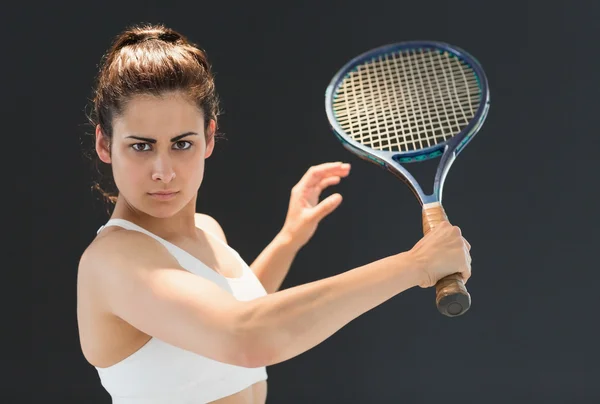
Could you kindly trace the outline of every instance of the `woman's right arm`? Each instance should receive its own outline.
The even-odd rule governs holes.
[[[289,359],[306,351],[323,341],[352,320],[405,290],[417,285],[424,287],[431,286],[438,279],[453,272],[461,272],[467,280],[470,275],[470,260],[465,252],[464,241],[456,227],[442,225],[433,230],[408,252],[388,257],[340,274],[264,296],[248,302],[239,301],[210,281],[190,273],[180,267],[176,260],[156,241],[140,233],[125,231],[114,232],[97,240],[82,257],[80,267],[92,277],[107,310],[143,332],[173,345],[222,362],[247,367],[267,366]]]

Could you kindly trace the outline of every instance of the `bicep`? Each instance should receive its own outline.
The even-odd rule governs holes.
[[[120,236],[128,240],[119,240],[115,237],[105,247],[111,254],[104,254],[101,260],[102,272],[100,287],[108,310],[141,331],[177,347],[188,350],[221,362],[242,365],[245,361],[243,338],[238,321],[242,312],[242,303],[212,282],[188,272],[180,267],[177,262],[164,248],[145,236],[128,234]]]

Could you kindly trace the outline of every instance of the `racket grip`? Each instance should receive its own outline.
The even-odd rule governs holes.
[[[449,275],[439,280],[436,284],[436,305],[439,311],[444,315],[450,317],[454,317],[462,315],[470,308],[471,302],[471,298],[462,279],[461,275],[457,273]],[[425,235],[437,225],[444,221],[449,221],[441,203],[423,205],[423,232]]]

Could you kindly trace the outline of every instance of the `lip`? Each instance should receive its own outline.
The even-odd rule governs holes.
[[[150,196],[157,199],[162,200],[168,200],[173,198],[180,192],[178,191],[159,191],[157,192],[149,193]]]

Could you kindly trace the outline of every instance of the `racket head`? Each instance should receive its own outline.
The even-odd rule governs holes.
[[[326,112],[331,129],[344,146],[359,157],[383,167],[407,183],[422,204],[440,201],[443,183],[449,168],[455,158],[473,138],[487,117],[490,99],[487,77],[479,62],[467,52],[457,47],[442,42],[430,41],[410,41],[386,45],[368,51],[347,62],[333,77],[327,88],[325,96]],[[433,194],[427,196],[415,179],[402,165],[431,159],[441,157],[436,175]]]

